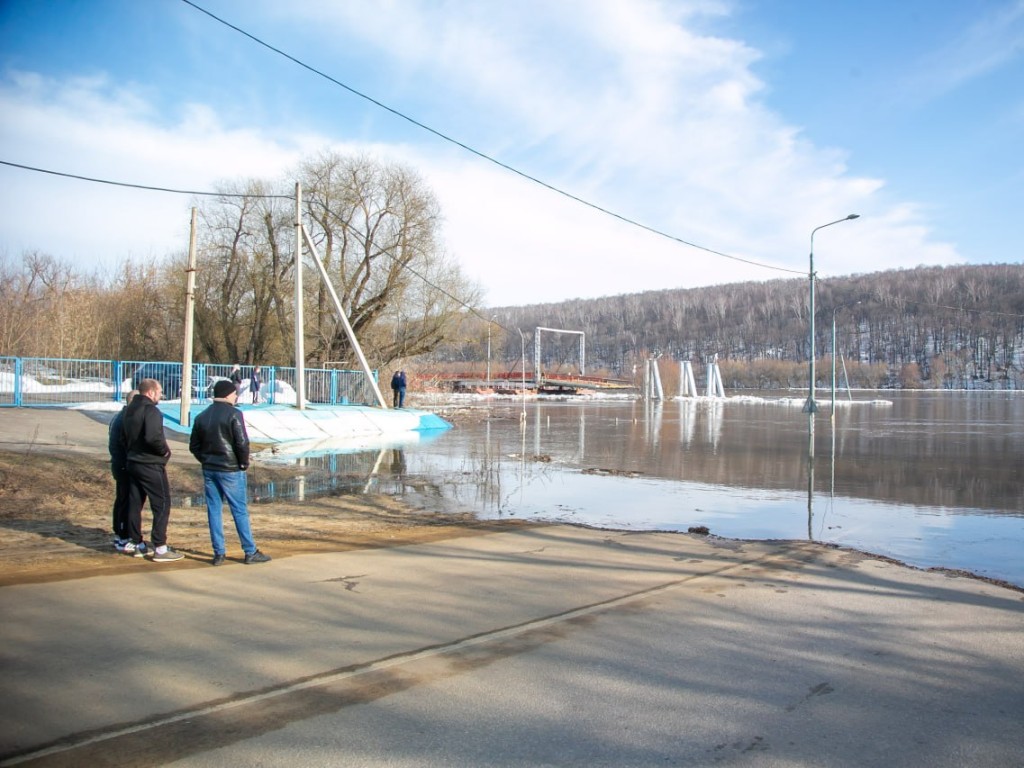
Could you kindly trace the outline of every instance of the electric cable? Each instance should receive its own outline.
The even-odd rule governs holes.
[[[630,225],[667,239],[717,256],[767,269],[794,274],[805,274],[801,271],[767,264],[726,253],[689,241],[605,208],[533,176],[468,145],[344,83],[203,8],[190,0],[181,1],[216,21],[327,81],[415,126],[484,160],[566,198]]]
[[[284,195],[266,195],[186,190],[124,182],[85,176],[31,166],[4,160],[0,160],[0,164],[25,170],[84,181],[128,188],[169,193],[216,197],[282,199],[294,200],[294,196]]]

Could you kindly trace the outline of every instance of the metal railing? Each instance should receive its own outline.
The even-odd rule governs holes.
[[[376,399],[373,390],[362,371],[330,369],[315,369],[305,368],[305,392],[307,402],[338,405],[347,404],[376,404]],[[284,384],[291,393],[291,402],[294,404],[296,372],[295,367],[277,367],[275,371],[276,380]],[[374,370],[374,381],[378,375]]]
[[[183,366],[180,362],[94,360],[0,356],[0,407],[28,407],[67,406],[94,402],[121,401],[125,393],[136,388],[143,377],[160,380],[166,400],[177,400],[182,396]],[[373,390],[362,371],[305,368],[306,403],[331,405],[375,403]],[[295,368],[261,366],[260,403],[296,404]],[[198,363],[193,365],[191,374],[191,400],[200,404],[212,399],[213,388],[217,381],[230,378],[233,364]],[[239,403],[251,403],[250,381],[253,366],[243,366]]]

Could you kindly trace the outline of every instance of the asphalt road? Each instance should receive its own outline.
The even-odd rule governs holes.
[[[54,454],[62,452],[93,455],[109,461],[108,432],[110,421],[118,411],[88,412],[55,407],[51,408],[0,408],[0,449],[17,452]],[[187,447],[188,438],[168,430],[164,430],[172,450],[172,461],[194,463],[194,459],[189,453]]]
[[[264,565],[181,570],[155,563],[141,573],[0,588],[0,765],[97,766],[706,766],[1024,766],[1024,593],[971,579],[916,571],[891,563],[808,544],[728,542],[674,534],[607,532],[552,525],[411,546],[283,558]]]

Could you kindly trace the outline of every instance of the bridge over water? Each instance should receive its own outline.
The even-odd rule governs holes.
[[[522,372],[511,372],[492,373],[489,380],[485,372],[466,372],[438,377],[440,382],[448,382],[454,391],[475,391],[485,389],[493,389],[498,392],[519,392],[523,390],[546,394],[574,394],[581,390],[593,390],[635,393],[638,389],[631,381],[604,377],[579,375],[558,372],[542,373],[538,378],[534,372],[526,372],[525,379]]]

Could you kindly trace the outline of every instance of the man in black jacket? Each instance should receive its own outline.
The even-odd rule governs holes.
[[[124,439],[123,424],[124,413],[138,391],[132,390],[126,396],[126,405],[112,419],[108,428],[108,449],[111,461],[111,471],[115,484],[115,496],[112,509],[112,526],[114,534],[114,548],[123,553],[125,547],[131,540],[129,533],[129,497],[130,481],[127,469],[127,452]]]
[[[242,413],[235,405],[238,393],[232,381],[220,380],[214,386],[214,401],[196,419],[192,429],[189,446],[190,451],[202,465],[209,526],[213,551],[212,565],[224,564],[226,550],[222,519],[223,500],[226,499],[245,555],[244,562],[250,564],[269,562],[271,558],[258,550],[251,532],[246,495],[246,471],[249,464],[249,441]]]
[[[162,414],[157,406],[162,396],[162,385],[156,379],[146,378],[139,382],[138,393],[124,411],[123,430],[127,459],[127,469],[130,480],[129,493],[129,533],[131,541],[125,545],[123,552],[139,557],[150,554],[141,533],[141,514],[145,501],[148,496],[153,516],[151,543],[154,548],[153,562],[170,562],[181,560],[184,556],[167,546],[167,529],[170,511],[170,492],[166,469],[171,453],[164,434]]]

